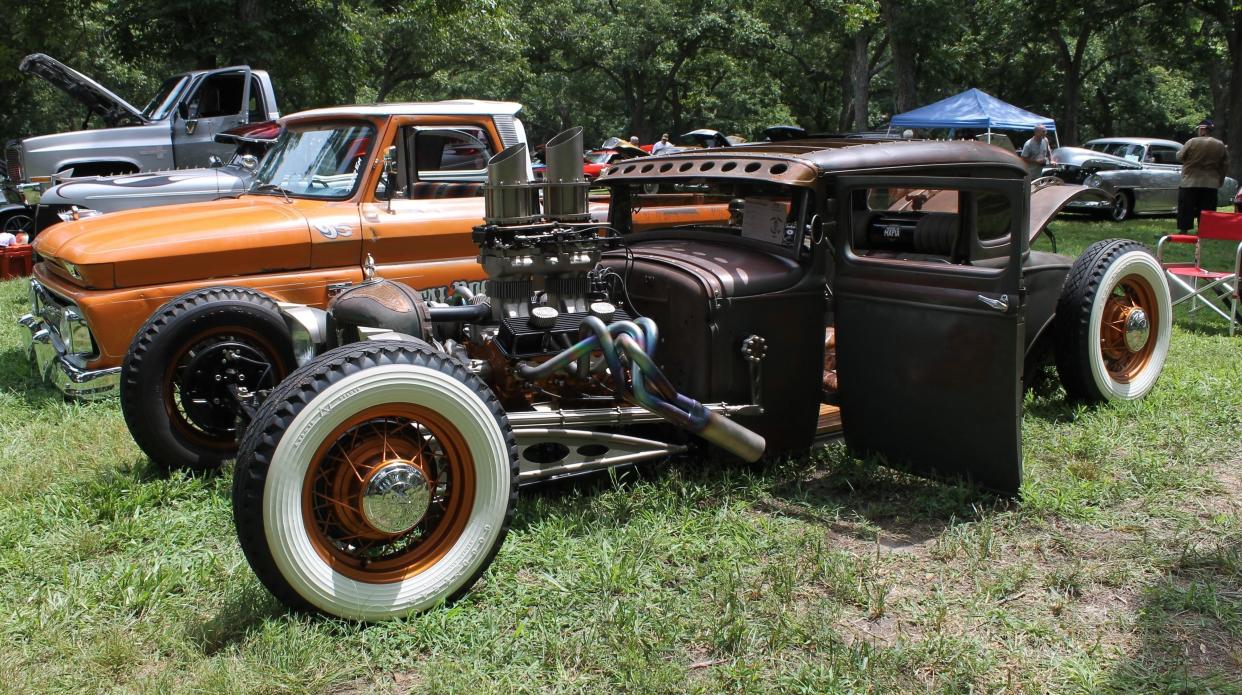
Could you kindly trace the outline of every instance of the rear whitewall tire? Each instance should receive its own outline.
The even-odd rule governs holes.
[[[371,366],[333,381],[311,398],[281,433],[263,482],[261,518],[266,549],[284,587],[311,606],[332,616],[365,621],[382,620],[425,610],[462,593],[482,573],[502,541],[512,512],[515,471],[510,432],[499,422],[492,403],[488,403],[474,390],[483,383],[470,384],[431,366],[398,363]],[[443,556],[424,571],[396,581],[370,583],[351,578],[334,569],[317,550],[307,527],[304,506],[304,484],[313,458],[326,438],[358,413],[388,404],[413,404],[437,412],[454,425],[470,452],[474,474],[473,502],[464,529]]]

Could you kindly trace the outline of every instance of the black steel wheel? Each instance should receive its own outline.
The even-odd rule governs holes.
[[[32,212],[21,210],[16,210],[3,214],[0,218],[0,232],[6,232],[16,235],[20,233],[32,234],[34,229],[34,221]]]
[[[1133,215],[1134,200],[1131,192],[1122,190],[1118,192],[1113,199],[1110,211],[1110,218],[1114,221],[1120,222],[1130,219]]]
[[[193,291],[168,302],[146,322],[132,341],[121,370],[121,404],[127,427],[142,450],[161,468],[210,471],[234,456],[245,421],[241,400],[274,388],[294,367],[291,338],[274,300],[247,288],[221,287]]]

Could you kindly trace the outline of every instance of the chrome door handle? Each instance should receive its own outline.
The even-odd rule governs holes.
[[[991,298],[981,294],[976,297],[988,307],[1001,312],[1006,312],[1009,308],[1009,299],[1007,294],[1002,294],[996,299]]]

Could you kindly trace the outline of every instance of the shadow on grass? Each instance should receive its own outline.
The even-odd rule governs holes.
[[[65,399],[56,389],[44,383],[35,372],[35,368],[27,358],[24,350],[16,346],[0,350],[0,392],[12,393],[22,399],[26,405],[35,408],[64,403]]]
[[[279,603],[271,594],[260,587],[230,592],[230,596],[214,616],[187,628],[187,638],[206,656],[212,656],[244,641],[249,633],[268,619],[298,614]]]
[[[1159,580],[1142,591],[1136,631],[1137,645],[1124,661],[1113,670],[1107,689],[1119,693],[1154,692],[1183,694],[1242,692],[1242,539],[1236,539],[1208,548],[1188,548],[1170,557]]]

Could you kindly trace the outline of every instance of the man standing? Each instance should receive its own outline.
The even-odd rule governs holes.
[[[1020,156],[1026,163],[1030,179],[1041,177],[1044,167],[1048,164],[1050,156],[1050,148],[1046,133],[1046,127],[1041,124],[1035,126],[1032,137],[1025,142],[1020,151]]]
[[[670,141],[670,137],[668,133],[664,133],[659,141],[653,145],[651,152],[654,155],[659,154],[663,151],[672,147]]]
[[[1180,184],[1178,192],[1177,225],[1180,233],[1187,234],[1196,226],[1201,210],[1216,210],[1217,192],[1222,183],[1228,167],[1228,151],[1223,143],[1210,135],[1214,122],[1210,119],[1205,119],[1197,126],[1196,136],[1188,141],[1176,155],[1182,164]]]

